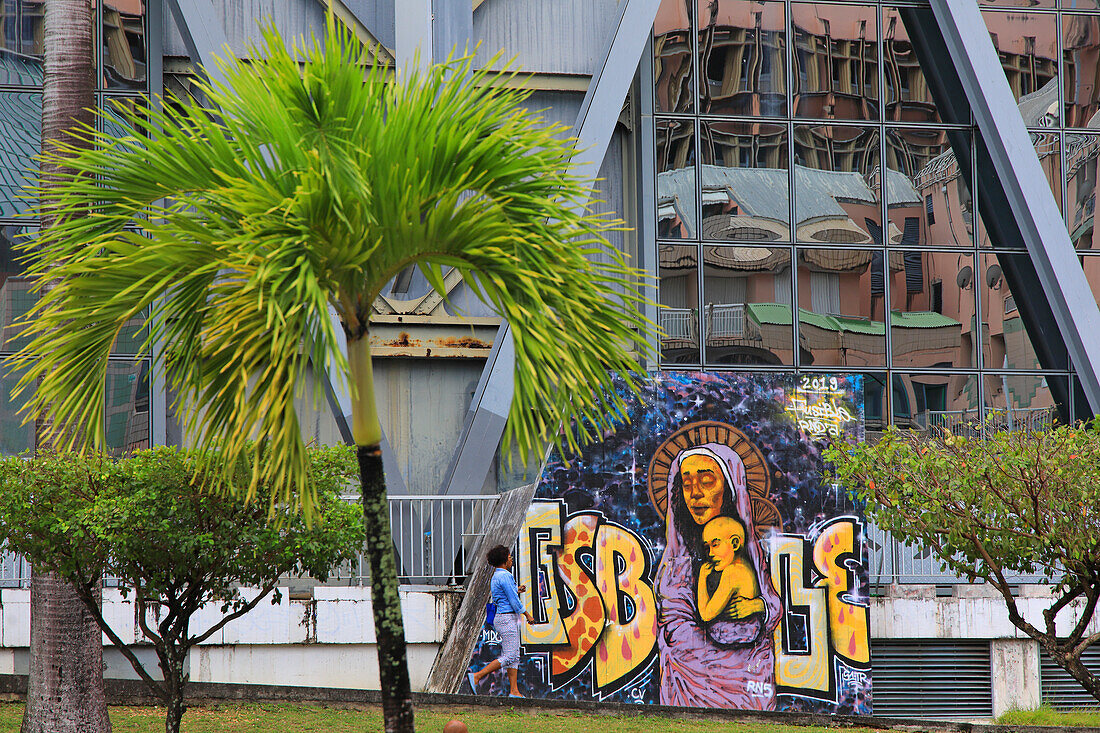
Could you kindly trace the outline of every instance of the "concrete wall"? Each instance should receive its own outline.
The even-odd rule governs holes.
[[[311,600],[289,600],[285,595],[277,605],[264,601],[245,616],[225,626],[190,655],[190,678],[195,681],[379,689],[369,588],[315,587]],[[934,586],[897,585],[888,587],[886,596],[871,599],[872,639],[989,639],[991,647],[994,714],[1037,707],[1040,701],[1039,647],[1009,623],[1002,599],[983,586],[955,586],[955,596],[937,598]],[[409,647],[410,676],[414,690],[422,690],[444,634],[455,618],[461,599],[461,590],[407,587],[402,590],[402,604]],[[0,590],[0,674],[26,674],[29,639],[29,590],[5,589]],[[104,613],[121,637],[130,643],[140,637],[131,600],[123,599],[117,589],[104,590]],[[1049,605],[1049,589],[1044,586],[1023,586],[1018,601],[1025,618],[1040,624],[1042,610]],[[136,674],[116,650],[106,649],[106,677],[135,680]],[[192,634],[207,628],[221,618],[215,607],[200,612],[193,620]],[[1081,604],[1071,605],[1058,618],[1061,633],[1078,618]],[[157,678],[156,659],[150,647],[139,647],[138,654]],[[1100,616],[1093,620],[1089,631],[1100,631]]]
[[[312,600],[289,600],[285,594],[277,605],[265,600],[249,613],[225,626],[190,653],[190,679],[198,681],[379,689],[370,589],[357,587],[315,587]],[[402,609],[405,621],[412,689],[422,690],[445,631],[456,614],[462,594],[450,590],[409,588],[402,589]],[[0,674],[26,674],[30,634],[28,589],[4,589],[0,591]],[[123,599],[117,589],[104,589],[104,614],[120,637],[128,643],[140,638],[132,599]],[[136,679],[128,662],[114,649],[106,649],[106,677]],[[222,618],[218,608],[205,608],[192,618],[191,633],[201,633]],[[152,647],[139,647],[139,656],[153,676],[160,677]]]

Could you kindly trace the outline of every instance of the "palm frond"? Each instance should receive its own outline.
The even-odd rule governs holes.
[[[34,339],[15,358],[31,417],[49,411],[77,449],[103,445],[103,383],[111,347],[124,323],[148,313],[150,328],[138,356],[150,356],[159,342],[168,385],[189,400],[186,428],[201,446],[217,445],[230,466],[258,439],[268,458],[254,461],[254,479],[278,487],[274,499],[310,501],[307,463],[294,398],[308,388],[310,369],[349,371],[327,312],[334,307],[351,341],[367,337],[371,304],[390,277],[414,262],[441,293],[444,267],[458,267],[475,293],[511,322],[516,344],[515,392],[506,440],[526,452],[553,438],[575,448],[621,416],[622,404],[610,387],[612,373],[634,374],[655,327],[641,315],[643,277],[605,238],[621,221],[590,213],[588,185],[569,171],[574,148],[561,125],[548,125],[522,108],[527,92],[505,86],[466,57],[394,80],[380,65],[365,71],[356,64],[361,50],[345,29],[331,28],[325,39],[290,51],[271,27],[249,63],[227,62],[224,84],[202,84],[211,107],[139,104],[116,110],[111,133],[82,130],[95,148],[85,152],[66,144],[42,157],[65,167],[37,192],[58,222],[39,237],[29,256],[43,296],[26,320]],[[561,423],[581,427],[560,435]]]

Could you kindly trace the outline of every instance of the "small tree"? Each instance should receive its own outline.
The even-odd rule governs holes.
[[[355,556],[363,548],[362,514],[354,504],[341,500],[340,493],[353,482],[357,473],[353,455],[347,448],[311,449],[309,467],[317,492],[316,516],[308,526],[300,514],[276,503],[276,521],[271,521],[267,496],[272,487],[260,485],[258,501],[201,491],[193,479],[202,473],[206,454],[158,447],[115,462],[98,455],[42,454],[32,460],[13,458],[0,461],[0,532],[12,550],[28,556],[35,568],[45,568],[69,580],[103,631],[120,650],[144,682],[165,702],[167,733],[178,733],[184,711],[185,663],[188,651],[270,596],[278,603],[277,580],[286,573],[306,573],[323,580],[333,566]],[[95,595],[105,572],[120,578],[123,595],[133,592],[138,626],[155,650],[164,681],[155,680],[103,616]],[[190,629],[191,616],[205,604],[219,604],[223,616],[208,629]],[[243,464],[237,478],[247,485],[252,469]],[[260,588],[256,595],[242,595],[239,586]]]
[[[1100,678],[1081,662],[1081,654],[1100,639],[1100,633],[1088,633],[1100,595],[1100,422],[1086,427],[1059,426],[1039,431],[990,431],[983,439],[945,435],[936,437],[889,428],[879,442],[831,447],[826,454],[842,483],[857,486],[869,517],[903,541],[928,547],[947,567],[970,580],[984,579],[1003,596],[1011,623],[1040,644],[1041,648],[1091,694],[1100,700]],[[1024,617],[1012,592],[1012,574],[1047,574],[1053,587],[1052,601],[1038,626]],[[1058,634],[1057,614],[1080,599],[1084,601],[1068,633]]]

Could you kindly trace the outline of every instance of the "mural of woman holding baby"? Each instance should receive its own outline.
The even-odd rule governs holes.
[[[658,637],[661,705],[770,710],[775,708],[775,661],[773,633],[780,619],[781,601],[773,586],[757,528],[780,523],[777,510],[765,497],[769,471],[762,455],[740,431],[721,423],[695,423],[679,430],[660,447],[650,466],[650,493],[666,519],[666,544],[656,576],[656,592],[660,611]]]

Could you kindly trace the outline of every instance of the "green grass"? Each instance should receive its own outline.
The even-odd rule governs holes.
[[[648,732],[659,733],[716,733],[727,731],[739,733],[807,733],[828,729],[715,721],[681,720],[659,717],[583,715],[573,713],[555,714],[533,713],[512,709],[460,708],[421,708],[417,710],[417,729],[426,733],[441,731],[446,721],[455,718],[466,723],[471,733],[618,733]],[[183,717],[183,733],[328,733],[335,731],[354,733],[383,730],[379,709],[339,709],[310,705],[278,704],[245,704],[190,708]],[[149,707],[112,707],[111,716],[114,733],[160,733],[164,728],[162,709]],[[19,729],[23,708],[22,703],[0,703],[0,733],[16,733]],[[847,729],[855,733],[864,729]]]
[[[1062,726],[1083,726],[1100,727],[1100,710],[1093,709],[1089,710],[1081,709],[1064,712],[1056,711],[1049,707],[1043,706],[1037,709],[1024,711],[1010,711],[997,718],[996,722],[1008,725],[1039,725]]]

